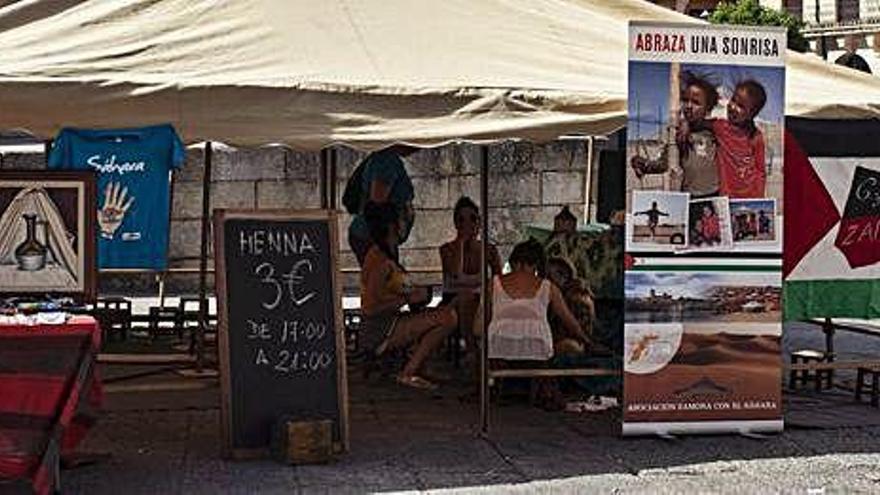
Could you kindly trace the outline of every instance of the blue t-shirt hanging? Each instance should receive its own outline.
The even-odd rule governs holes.
[[[169,187],[170,171],[180,167],[186,157],[182,142],[171,125],[158,125],[143,128],[96,130],[65,128],[56,137],[49,158],[49,169],[92,170],[97,171],[98,197],[98,268],[133,268],[162,270],[166,267],[169,224]]]

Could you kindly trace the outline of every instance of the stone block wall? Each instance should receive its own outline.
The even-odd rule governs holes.
[[[582,214],[585,199],[586,147],[584,142],[561,141],[545,145],[511,142],[494,144],[489,146],[489,176],[490,239],[498,245],[503,259],[507,256],[515,243],[522,240],[523,227],[527,225],[552,225],[552,217],[566,204],[576,216]],[[469,196],[479,205],[479,187],[480,147],[472,144],[457,144],[417,152],[407,157],[408,171],[414,183],[416,218],[412,233],[401,254],[403,265],[412,268],[440,268],[438,247],[455,236],[452,214],[455,203],[463,195]],[[364,155],[350,149],[339,149],[338,155],[339,200],[348,177]],[[344,211],[340,216],[341,261],[344,269],[358,266],[348,247],[347,230],[350,218]],[[439,274],[423,277],[424,282],[440,284]],[[346,286],[356,286],[356,278],[346,277]]]
[[[521,239],[523,226],[531,224],[552,225],[552,218],[563,205],[569,205],[574,214],[580,216],[585,200],[586,146],[583,142],[561,141],[543,145],[514,142],[495,143],[489,147],[489,167],[490,238],[499,245],[502,256],[506,257],[513,245]],[[211,188],[211,208],[281,208],[310,209],[320,207],[320,162],[318,153],[303,153],[281,147],[268,147],[256,149],[235,149],[215,144]],[[441,267],[437,248],[455,235],[451,211],[460,196],[467,195],[479,204],[479,145],[454,144],[417,152],[407,158],[409,172],[415,187],[416,222],[410,238],[402,252],[403,263],[408,267],[425,269]],[[185,165],[174,174],[170,229],[169,266],[198,268],[201,236],[202,184],[204,169],[204,150],[199,147],[189,148]],[[126,275],[102,276],[102,293],[156,293],[155,276]],[[342,210],[339,215],[340,267],[347,272],[342,281],[348,290],[357,290],[357,276],[347,270],[358,267],[348,247],[347,233],[350,216]],[[337,150],[337,200],[339,205],[348,177],[365,154],[340,146]],[[3,169],[42,169],[46,161],[42,153],[6,153],[3,158]],[[194,275],[172,275],[167,280],[167,293],[191,293],[197,290],[198,277]],[[423,276],[423,281],[439,284],[439,273]]]

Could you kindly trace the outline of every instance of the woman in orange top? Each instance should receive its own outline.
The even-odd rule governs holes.
[[[391,350],[411,348],[412,353],[397,378],[398,383],[414,388],[431,389],[437,386],[423,376],[423,368],[426,361],[440,346],[457,325],[457,315],[453,305],[414,311],[414,307],[423,306],[430,302],[431,294],[427,288],[413,286],[406,271],[399,262],[398,249],[401,237],[406,230],[405,218],[393,203],[371,203],[365,207],[365,218],[369,227],[373,243],[366,255],[361,275],[361,301],[364,320],[361,342],[378,357]],[[406,305],[411,311],[404,313],[399,311]]]

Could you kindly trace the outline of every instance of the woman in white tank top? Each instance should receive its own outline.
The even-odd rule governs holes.
[[[491,303],[487,310],[492,314],[488,333],[489,357],[493,359],[516,360],[547,360],[561,349],[583,351],[590,341],[568,308],[559,289],[553,284],[537,275],[538,267],[543,265],[543,249],[537,241],[531,240],[515,246],[509,260],[513,270],[510,274],[494,277],[491,292]],[[562,321],[565,334],[554,339],[548,320],[548,309],[553,311]],[[479,328],[480,316],[475,319],[475,327]]]

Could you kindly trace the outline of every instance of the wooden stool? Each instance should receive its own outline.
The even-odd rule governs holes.
[[[122,341],[126,340],[131,329],[131,301],[122,297],[107,297],[98,299],[93,310],[93,314],[99,322],[106,338],[110,336],[117,331],[121,336]]]
[[[803,384],[807,384],[810,379],[814,380],[815,386],[817,391],[822,390],[823,380],[825,383],[825,388],[831,389],[832,385],[832,370],[816,370],[811,373],[810,370],[791,370],[789,378],[789,388],[793,389],[796,388],[799,381]],[[831,355],[821,351],[806,349],[802,349],[791,352],[791,364],[827,363],[832,361]]]
[[[178,339],[183,339],[183,330],[180,312],[178,307],[174,306],[155,306],[149,308],[149,329],[150,337],[155,340],[161,333],[167,332],[171,332],[175,333]]]
[[[349,354],[356,353],[359,349],[359,336],[361,329],[362,317],[361,308],[352,308],[343,310],[345,343],[347,351]]]
[[[868,385],[865,379],[867,375],[871,377],[871,397],[870,402],[873,407],[880,407],[880,367],[875,367],[861,366],[857,368],[857,376],[855,390],[855,400],[861,402],[862,391]]]

